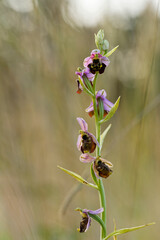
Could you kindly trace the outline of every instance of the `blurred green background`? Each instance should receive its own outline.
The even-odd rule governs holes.
[[[155,9],[148,4],[138,16],[111,14],[105,14],[97,24],[90,26],[74,21],[69,10],[69,1],[61,0],[42,0],[30,2],[31,11],[17,11],[7,1],[0,1],[0,240],[76,240],[99,239],[99,226],[93,220],[91,228],[85,234],[81,234],[76,231],[81,218],[78,212],[73,211],[77,207],[93,209],[99,208],[99,202],[96,190],[79,186],[75,180],[57,168],[57,164],[83,175],[91,181],[89,177],[89,165],[80,162],[76,144],[79,128],[76,117],[83,117],[89,124],[89,130],[95,134],[94,118],[90,118],[84,111],[90,103],[90,98],[83,93],[80,95],[76,94],[77,86],[75,72],[78,66],[82,67],[83,60],[95,48],[94,35],[101,27],[105,32],[105,36],[110,43],[110,49],[119,44],[118,50],[110,58],[111,63],[103,75],[99,77],[97,88],[106,90],[110,101],[114,102],[121,95],[120,107],[111,122],[112,127],[103,146],[102,157],[114,163],[114,172],[109,179],[104,180],[107,202],[107,212],[108,232],[113,231],[113,219],[115,219],[118,228],[135,226],[155,221],[157,225],[118,237],[118,239],[128,240],[159,239],[160,215],[160,156],[160,45],[159,18]],[[89,17],[94,19],[94,14]],[[104,123],[104,128],[109,124]]]

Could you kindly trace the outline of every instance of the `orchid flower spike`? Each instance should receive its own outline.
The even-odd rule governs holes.
[[[76,229],[81,233],[84,232],[86,232],[91,224],[91,216],[90,218],[89,214],[96,215],[102,212],[103,212],[103,208],[98,209],[94,211],[92,210],[82,209],[84,210],[77,208],[76,211],[79,211],[82,217],[82,219],[80,223],[80,228]]]
[[[77,146],[78,150],[82,152],[83,153],[85,153],[90,152],[90,153],[94,152],[94,151],[96,147],[97,144],[99,147],[99,144],[95,136],[92,134],[88,132],[88,125],[83,118],[77,118],[77,120],[81,128],[79,136],[78,135]]]
[[[104,56],[103,57],[100,53],[100,50],[98,49],[96,49],[91,52],[91,56],[90,56],[86,58],[85,58],[83,63],[84,67],[88,67],[89,68],[91,73],[94,74],[97,72],[99,72],[101,74],[103,73],[106,67],[107,66],[108,66],[110,62],[108,58]]]
[[[103,108],[103,117],[105,117],[109,112],[114,105],[113,103],[109,101],[106,97],[107,95],[105,90],[103,89],[99,91],[96,94],[96,99],[98,111],[99,114],[100,112],[100,104]],[[94,111],[93,100],[90,105],[86,110],[86,113],[87,111],[89,115],[91,118],[94,114]]]

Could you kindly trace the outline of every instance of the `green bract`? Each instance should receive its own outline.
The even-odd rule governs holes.
[[[100,138],[100,149],[102,149],[102,146],[105,138],[107,134],[111,127],[111,124],[109,124],[109,125],[104,131],[101,135]]]
[[[119,105],[120,97],[119,97],[116,102],[107,115],[104,119],[99,121],[100,123],[101,124],[107,121],[111,118],[112,118],[116,111]]]
[[[62,167],[58,166],[58,168],[59,168],[68,174],[75,178],[75,179],[83,184],[85,184],[96,189],[98,189],[98,187],[97,186],[93,184],[88,182],[78,174],[69,170],[66,169]]]
[[[106,52],[105,56],[108,57],[114,53],[117,49],[119,46],[118,44],[116,47],[111,50],[107,53]]]

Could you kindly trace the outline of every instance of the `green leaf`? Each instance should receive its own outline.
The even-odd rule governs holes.
[[[66,169],[62,167],[58,166],[58,168],[59,168],[68,174],[75,178],[75,179],[83,184],[85,184],[98,190],[98,187],[97,186],[93,184],[88,182],[78,174]]]
[[[121,235],[122,234],[137,230],[151,225],[156,224],[154,223],[155,222],[143,225],[130,228],[125,228],[117,230],[111,233],[106,237],[102,240],[106,240],[113,236]]]
[[[105,138],[107,134],[111,127],[111,124],[108,125],[108,126],[101,135],[100,138],[100,151],[102,148],[102,146]]]
[[[117,46],[108,52],[105,56],[108,57],[114,53],[117,49],[119,46],[118,44]]]
[[[105,118],[99,121],[99,123],[102,123],[108,121],[115,113],[119,105],[120,97],[119,97],[113,107],[112,107],[110,111]]]

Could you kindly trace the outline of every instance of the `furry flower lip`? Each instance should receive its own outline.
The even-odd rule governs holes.
[[[103,105],[104,111],[103,117],[105,117],[114,105],[113,103],[109,101],[106,97],[107,95],[105,90],[103,89],[101,90],[96,93],[96,96],[97,108],[99,112],[99,101],[101,101]],[[90,105],[86,110],[87,113],[88,111],[88,113],[91,118],[94,114],[94,111],[93,100]]]
[[[90,56],[86,58],[85,58],[83,63],[84,67],[88,67],[89,68],[91,73],[94,74],[97,72],[99,72],[101,74],[103,73],[106,67],[107,66],[108,66],[110,62],[108,58],[104,56],[103,57],[100,53],[100,50],[99,49],[95,49],[91,52],[91,56]]]
[[[111,168],[113,167],[113,164],[107,160],[104,159],[100,157],[97,158],[92,156],[87,153],[83,154],[81,154],[80,159],[81,162],[85,163],[89,163],[93,162],[93,169],[96,176],[98,178],[100,177],[105,178],[109,177],[112,173],[113,172]]]
[[[86,87],[87,87],[86,84],[86,82],[85,82],[87,78],[90,82],[92,86],[93,84],[92,85],[94,78],[94,74],[91,73],[89,68],[84,68],[83,70],[81,69],[77,69],[79,70],[74,73],[79,76]],[[77,78],[77,82],[78,88],[77,93],[80,94],[83,90],[82,86],[81,85],[79,80]]]
[[[97,177],[108,178],[112,173],[113,172],[111,168],[110,169],[111,165],[109,167],[108,161],[107,161],[104,159],[99,159],[96,161],[94,161],[93,168],[95,173]]]
[[[94,152],[94,151],[96,147],[97,144],[99,147],[99,144],[97,140],[94,135],[88,132],[88,125],[83,118],[77,118],[77,120],[82,130],[80,130],[80,134],[79,134],[77,142],[77,146],[78,150],[82,152],[83,153],[85,153],[90,152],[90,153]]]
[[[86,232],[91,224],[91,216],[90,218],[89,214],[96,215],[102,212],[103,212],[103,208],[98,209],[94,211],[93,210],[89,210],[85,209],[82,210],[78,208],[77,207],[76,211],[79,211],[82,217],[82,219],[80,223],[80,228],[76,229],[81,233]]]

